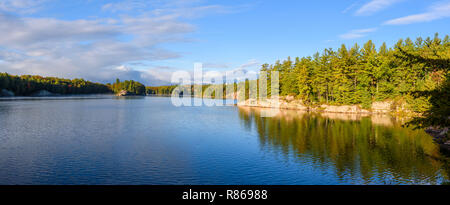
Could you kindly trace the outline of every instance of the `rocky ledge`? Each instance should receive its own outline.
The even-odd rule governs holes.
[[[237,106],[259,107],[268,108],[292,109],[297,110],[322,112],[337,113],[364,114],[386,114],[398,111],[399,107],[394,109],[391,102],[374,102],[371,107],[371,109],[364,109],[359,105],[342,105],[338,106],[334,105],[326,105],[324,104],[316,106],[309,106],[305,105],[302,101],[295,98],[291,96],[286,97],[281,97],[278,99],[267,99],[263,100],[251,99],[245,100],[247,101],[238,102]],[[399,109],[404,109],[402,107]]]
[[[46,90],[40,90],[36,92],[30,95],[30,96],[35,97],[46,97],[53,96],[57,96],[58,94],[53,93]]]
[[[122,90],[115,95],[117,96],[130,96],[130,93],[129,92],[125,90]]]
[[[116,93],[116,96],[144,96],[142,95],[138,95],[134,93],[129,92],[125,90],[121,90],[120,92]]]
[[[16,95],[11,91],[4,89],[0,89],[0,97],[12,97]]]

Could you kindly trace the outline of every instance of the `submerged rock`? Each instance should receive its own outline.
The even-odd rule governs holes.
[[[12,97],[16,95],[11,91],[4,89],[0,89],[0,97]]]

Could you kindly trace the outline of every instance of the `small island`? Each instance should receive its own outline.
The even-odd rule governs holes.
[[[123,82],[122,82],[118,79],[116,79],[116,82],[112,85],[110,87],[112,91],[113,92],[114,92],[116,96],[139,96],[146,95],[146,86],[141,83],[131,80],[127,80]]]

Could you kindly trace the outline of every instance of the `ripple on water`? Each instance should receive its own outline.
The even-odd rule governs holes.
[[[169,98],[159,98],[119,99],[108,96],[86,97],[15,99],[0,100],[0,184],[439,184],[448,177],[448,169],[443,163],[423,155],[440,156],[437,148],[424,132],[403,128],[397,124],[373,124],[371,117],[358,119],[283,111],[282,115],[271,118],[261,117],[258,110],[233,107],[173,107]]]

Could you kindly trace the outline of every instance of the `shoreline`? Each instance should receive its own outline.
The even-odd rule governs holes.
[[[236,103],[235,106],[243,108],[251,108],[272,109],[289,110],[307,113],[315,113],[331,117],[328,115],[347,115],[352,117],[346,117],[346,119],[351,119],[361,117],[373,117],[377,118],[375,124],[389,124],[387,118],[396,118],[401,120],[409,118],[414,115],[399,115],[399,113],[406,113],[404,109],[400,112],[398,109],[394,110],[391,109],[391,103],[387,102],[376,102],[372,103],[373,109],[363,109],[358,105],[328,105],[324,104],[316,106],[308,106],[304,105],[298,100],[290,100],[285,97],[280,97],[279,101],[272,99],[262,101],[254,99],[249,99],[245,101]],[[444,128],[429,127],[429,128],[422,129],[439,145],[441,150],[447,155],[450,156],[450,140],[448,135],[450,130],[448,127]],[[0,100],[34,99],[38,98],[49,99],[56,99],[66,97],[81,97],[100,96],[100,95],[104,96],[119,97],[111,93],[104,93],[102,94],[68,94],[60,95],[38,96],[0,96]],[[144,97],[170,97],[170,95],[164,95],[148,94],[141,96]],[[133,96],[123,96],[126,97],[141,97],[138,94]],[[196,96],[190,96],[193,98]]]
[[[310,112],[327,113],[357,114],[368,115],[378,114],[389,115],[396,117],[401,117],[397,114],[400,111],[405,111],[405,109],[400,109],[392,110],[392,102],[374,102],[371,109],[364,109],[359,105],[331,105],[323,104],[315,106],[311,106],[305,105],[299,100],[289,99],[289,97],[280,97],[280,99],[268,99],[263,101],[254,99],[249,99],[242,102],[238,102],[236,106],[249,107],[270,108],[279,109],[298,110]]]
[[[364,109],[357,105],[328,105],[324,104],[316,106],[308,106],[303,104],[300,100],[296,100],[288,97],[282,97],[278,100],[274,99],[268,99],[263,101],[254,99],[250,99],[237,103],[237,107],[259,108],[302,111],[310,113],[331,114],[358,115],[356,116],[389,116],[394,118],[407,119],[418,115],[410,111],[405,108],[405,104],[398,106],[393,106],[393,103],[388,101],[380,102],[373,102],[371,109]],[[430,127],[423,130],[432,137],[436,144],[438,144],[443,152],[450,156],[450,143],[449,134],[450,128],[440,128]]]

